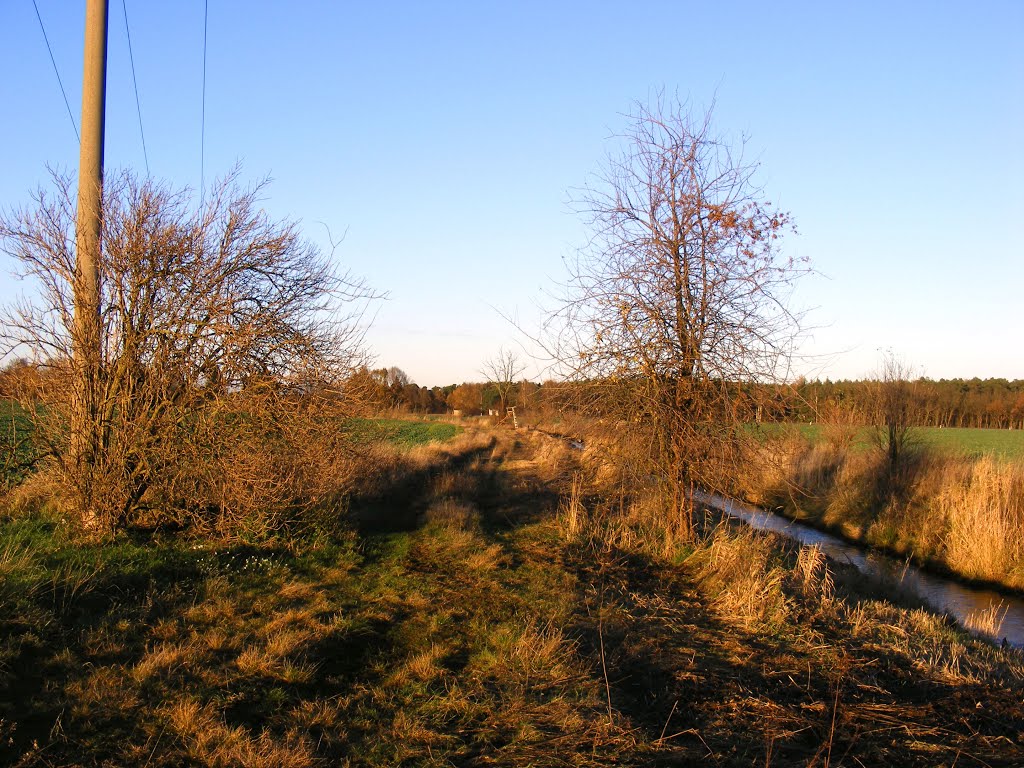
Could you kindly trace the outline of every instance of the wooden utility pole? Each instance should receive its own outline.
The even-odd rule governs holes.
[[[100,289],[100,270],[105,106],[108,0],[87,0],[86,7],[79,176],[76,230],[76,270],[74,288],[74,317],[73,350],[76,379],[71,428],[71,460],[81,495],[82,514],[86,522],[93,519],[93,468],[98,457],[100,432],[98,402],[101,366]]]

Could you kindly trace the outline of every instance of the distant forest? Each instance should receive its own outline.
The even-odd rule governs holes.
[[[913,426],[1024,429],[1024,380],[988,379],[946,379],[934,380],[922,378],[909,383],[908,417]],[[870,422],[880,383],[872,380],[834,381],[827,380],[799,380],[790,387],[798,397],[791,401],[788,417],[798,421],[825,421],[845,414],[848,420]]]
[[[579,385],[548,381],[542,384],[523,380],[505,388],[493,382],[471,382],[430,387],[416,385],[400,368],[395,367],[376,369],[360,368],[346,384],[362,392],[364,401],[377,408],[395,409],[424,414],[442,414],[458,410],[467,415],[485,413],[514,405],[526,412],[552,410],[573,410],[578,401]],[[990,379],[920,379],[908,383],[907,416],[912,426],[1011,429],[1024,429],[1024,380]],[[875,380],[798,380],[791,384],[759,387],[743,386],[734,392],[737,409],[752,421],[760,414],[769,421],[872,423],[881,384]],[[21,359],[0,368],[0,398],[14,397],[16,381],[31,377],[35,369]]]
[[[908,418],[913,426],[1024,429],[1024,380],[988,379],[948,379],[934,380],[924,378],[909,382]],[[765,418],[807,422],[839,420],[852,423],[872,423],[880,382],[873,380],[800,380],[792,384],[770,387],[755,397],[747,386],[738,399],[755,419],[756,402],[770,404],[764,411]],[[397,368],[363,373],[374,380],[381,403],[423,413],[442,413],[455,409],[471,414],[499,407],[499,393],[493,383],[468,383],[429,388],[415,385]],[[509,402],[528,411],[540,408],[571,408],[575,398],[568,395],[566,384],[519,382],[509,394]]]

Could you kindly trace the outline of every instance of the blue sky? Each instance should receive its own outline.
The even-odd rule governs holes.
[[[236,2],[209,0],[205,157],[206,181],[241,161],[246,178],[274,177],[265,205],[274,215],[300,219],[309,238],[328,248],[326,229],[345,239],[334,254],[341,263],[389,294],[366,338],[382,365],[398,365],[426,385],[479,379],[483,361],[518,341],[504,314],[535,327],[543,291],[564,276],[563,262],[586,238],[566,200],[599,166],[632,103],[664,88],[702,107],[715,100],[715,124],[760,160],[765,193],[794,215],[800,233],[786,242],[789,253],[809,257],[820,274],[803,281],[794,298],[816,328],[803,343],[797,369],[812,376],[862,377],[877,367],[880,349],[892,348],[925,376],[1024,378],[1024,244],[1024,2],[748,3]],[[178,186],[199,186],[203,16],[202,0],[160,3],[126,0],[151,173]],[[47,176],[46,165],[74,170],[78,146],[30,0],[0,4],[0,57],[3,111],[0,123],[0,208],[19,207]],[[110,8],[106,167],[145,170],[121,2]],[[79,110],[84,2],[36,0],[76,119]],[[8,258],[0,256],[0,301],[17,295]]]

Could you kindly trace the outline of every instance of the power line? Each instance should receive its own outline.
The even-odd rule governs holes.
[[[206,83],[207,51],[208,5],[208,0],[204,0],[204,23],[203,46],[203,66],[202,89],[201,128],[201,181],[200,185],[201,205],[204,199],[205,191],[205,105]]]
[[[147,174],[149,177],[150,171],[146,147],[138,88],[131,41],[130,32],[125,0],[122,0],[122,6],[124,14],[125,25],[134,90],[143,151]]]
[[[36,0],[32,0],[39,23],[49,54],[64,100],[76,137],[79,143],[81,142],[79,131],[69,104],[63,84],[46,33],[45,28]]]

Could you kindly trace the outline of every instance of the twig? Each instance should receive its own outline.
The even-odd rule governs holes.
[[[827,744],[827,749],[824,764],[824,768],[829,768],[834,734],[837,709],[838,709],[839,687],[839,683],[837,683],[831,723],[829,736]]]
[[[152,751],[151,752],[145,764],[144,768],[147,768],[150,764],[159,745],[161,739],[166,729],[166,724],[165,724],[158,735]]]
[[[610,687],[606,664],[605,650],[603,639],[603,608],[604,584],[602,581],[600,597],[598,630],[599,634],[600,655],[605,687],[606,688],[607,708],[610,726],[614,726]]]
[[[695,728],[691,728],[675,733],[667,737],[667,741],[683,735],[693,735],[697,737],[708,751],[708,756],[712,758],[718,766],[722,763],[720,760],[697,729]]]
[[[676,714],[676,708],[679,707],[679,700],[677,697],[676,701],[672,707],[672,712],[669,713],[669,717],[665,720],[665,725],[662,729],[662,735],[658,736],[655,743],[660,744],[665,738],[665,733],[669,728],[669,721],[672,720],[672,716]]]

